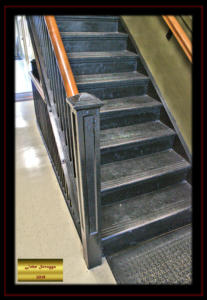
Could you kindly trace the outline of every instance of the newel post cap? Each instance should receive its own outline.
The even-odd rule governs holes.
[[[100,99],[96,97],[91,94],[87,93],[80,93],[74,96],[66,98],[67,103],[75,110],[77,111],[80,110],[85,110],[89,109],[100,108],[103,104],[103,103]]]

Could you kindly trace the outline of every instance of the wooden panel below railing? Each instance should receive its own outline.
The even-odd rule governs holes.
[[[186,55],[192,64],[192,44],[188,37],[174,16],[162,16],[165,21],[175,37],[182,48]]]

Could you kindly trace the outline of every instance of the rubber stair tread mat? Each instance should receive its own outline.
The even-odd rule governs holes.
[[[106,38],[110,38],[114,39],[119,38],[126,38],[129,36],[125,33],[117,32],[84,32],[80,31],[82,32],[60,32],[62,38],[77,39],[75,40],[82,38],[93,38],[97,39],[98,38],[102,39]]]
[[[151,97],[147,95],[140,95],[142,96],[137,96],[125,97],[121,98],[107,99],[103,100],[103,105],[101,108],[101,113],[118,110],[120,111],[123,110],[131,110],[141,108],[139,109],[150,107],[160,106],[161,108],[162,104],[161,103]]]
[[[181,210],[191,207],[191,185],[188,184],[186,180],[177,184],[169,186],[165,188],[138,196],[118,202],[112,204],[106,205],[102,207],[102,231],[101,229],[102,238],[105,239],[116,234],[120,234],[126,231],[131,230],[135,227],[137,228],[156,221],[165,217],[176,213]]]
[[[121,81],[131,81],[143,79],[148,79],[148,77],[140,73],[135,71],[136,72],[127,72],[115,73],[95,74],[83,75],[79,75],[75,76],[76,81],[77,85],[79,85],[84,84],[82,85],[88,84],[101,83],[116,82],[120,82],[121,85]]]
[[[105,148],[106,147],[113,146],[135,142],[139,142],[157,138],[162,137],[168,135],[174,135],[175,133],[174,131],[159,121],[152,121],[154,122],[149,122],[138,124],[133,125],[114,128],[105,129],[100,131],[100,141],[101,149]]]
[[[192,283],[192,229],[191,225],[187,225],[178,229],[140,244],[115,253],[107,257],[107,260],[114,276],[118,284],[128,284],[151,285],[158,285],[162,284],[166,285],[175,284],[183,285]]]
[[[110,51],[100,52],[102,51],[94,52],[77,52],[67,53],[68,58],[73,62],[74,61],[86,60],[100,60],[109,59],[113,60],[114,58],[127,59],[135,59],[138,55],[135,53],[131,52],[127,50],[123,50],[121,51]]]
[[[72,15],[55,15],[55,17],[57,20],[78,19],[76,20],[81,19],[91,19],[108,20],[106,21],[111,20],[119,20],[120,17],[118,16],[111,16],[105,15],[107,16],[103,15],[99,16],[100,15],[74,15],[76,16]]]
[[[154,153],[149,155],[141,156],[135,158],[109,163],[101,166],[101,190],[104,191],[118,187],[119,187],[128,183],[136,182],[140,181],[167,173],[182,170],[185,168],[190,168],[190,164],[182,157],[173,150],[169,148],[169,150]]]

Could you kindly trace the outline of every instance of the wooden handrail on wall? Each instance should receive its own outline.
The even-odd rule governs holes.
[[[58,27],[54,16],[44,16],[47,26],[50,37],[53,47],[57,60],[59,67],[59,68],[63,81],[66,92],[67,97],[70,97],[75,95],[79,93],[78,90],[72,71],[70,66],[66,52],[62,41]]]
[[[192,64],[192,44],[188,37],[174,16],[162,16],[165,21],[175,37],[180,45],[184,51],[186,55]]]

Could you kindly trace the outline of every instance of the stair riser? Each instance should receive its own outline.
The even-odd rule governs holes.
[[[112,203],[113,202],[119,201],[135,196],[146,193],[163,188],[172,184],[175,184],[185,179],[189,171],[189,168],[185,168],[180,170],[165,174],[148,179],[143,179],[142,181],[136,182],[129,184],[104,191],[101,192],[101,201],[103,205]]]
[[[128,72],[136,71],[137,65],[136,59],[128,59],[130,60],[124,59],[115,59],[117,58],[110,59],[103,61],[96,61],[86,62],[88,61],[82,62],[84,61],[78,62],[79,61],[74,62],[74,60],[69,58],[69,59],[74,76],[75,75],[97,74],[111,73]]]
[[[57,21],[59,29],[62,32],[113,32],[117,31],[118,26],[118,22],[116,21],[107,21],[94,19],[92,20],[71,20]]]
[[[123,250],[125,248],[135,245],[139,243],[155,237],[191,223],[192,219],[192,215],[190,205],[189,207],[170,216],[167,216],[163,219],[155,221],[151,223],[135,229],[131,231],[126,232],[117,236],[112,237],[102,241],[103,245],[103,255],[109,255],[117,251]]]
[[[128,84],[122,85],[120,82],[115,84],[112,86],[107,86],[107,83],[102,85],[104,87],[99,87],[95,88],[95,85],[86,87],[80,86],[78,85],[79,92],[85,92],[90,93],[101,99],[109,99],[125,97],[130,96],[137,96],[145,94],[145,93],[147,89],[147,85],[148,81],[143,80],[139,80],[141,81],[138,81],[133,84]]]
[[[114,51],[125,50],[127,46],[127,38],[123,37],[113,39],[100,37],[93,38],[88,37],[86,38],[75,39],[63,37],[63,42],[66,52],[80,52],[101,51]]]
[[[114,147],[103,149],[101,151],[101,164],[111,163],[110,162],[133,158],[143,155],[151,154],[157,152],[166,150],[173,147],[174,136],[165,136],[165,137],[149,140],[151,141],[139,142],[128,145],[123,145],[118,147]]]
[[[160,108],[161,107],[157,106],[156,107],[152,107],[141,109],[126,110],[120,111],[105,112],[101,113],[101,129],[113,128],[118,127],[127,126],[140,123],[158,120],[160,116]]]

